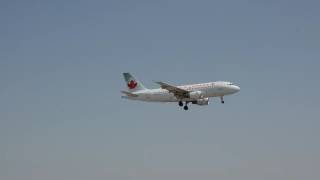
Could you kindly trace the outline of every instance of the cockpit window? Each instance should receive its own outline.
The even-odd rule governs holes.
[[[229,82],[228,85],[234,85],[234,83]]]

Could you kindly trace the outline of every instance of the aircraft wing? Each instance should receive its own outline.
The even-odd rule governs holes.
[[[158,84],[159,84],[162,89],[165,89],[169,91],[169,92],[174,94],[174,97],[175,95],[178,99],[183,98],[189,98],[189,91],[185,90],[175,86],[167,84],[168,83],[160,82],[154,82]]]

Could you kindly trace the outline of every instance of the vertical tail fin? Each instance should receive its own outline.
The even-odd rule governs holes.
[[[124,78],[126,82],[127,87],[130,92],[141,91],[139,90],[144,90],[146,89],[141,82],[140,82],[136,79],[129,73],[123,73]]]

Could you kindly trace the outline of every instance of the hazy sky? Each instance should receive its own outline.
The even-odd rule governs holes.
[[[53,1],[33,0],[1,0],[0,8],[0,180],[85,180],[89,179],[118,180],[235,180],[320,180],[320,84],[319,80],[320,74],[320,20],[319,1],[277,0],[254,1],[234,0],[202,1],[178,0],[162,1],[132,0],[128,1],[92,0],[57,0]],[[120,90],[126,89],[121,72],[131,72],[148,87],[157,87],[152,80],[159,80],[173,84],[182,84],[222,80],[231,81],[241,86],[240,93],[225,98],[226,104],[220,104],[219,99],[211,99],[210,105],[201,107],[192,105],[187,113],[175,104],[158,104],[129,101],[121,98]]]

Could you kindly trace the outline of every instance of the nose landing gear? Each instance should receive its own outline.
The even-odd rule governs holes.
[[[223,98],[223,96],[221,96],[220,99],[221,99],[221,103],[224,104],[225,102]]]

